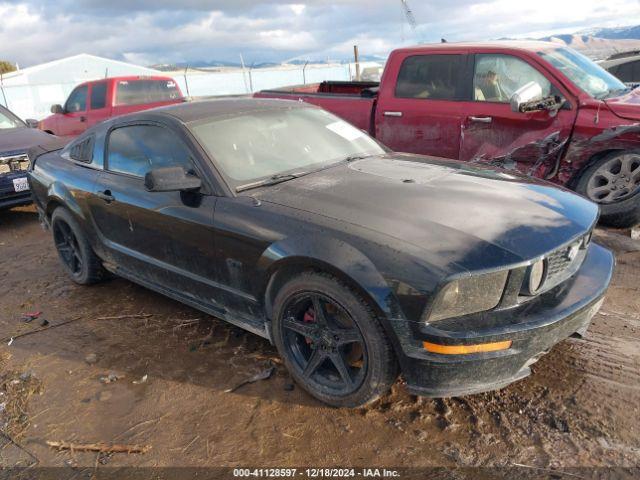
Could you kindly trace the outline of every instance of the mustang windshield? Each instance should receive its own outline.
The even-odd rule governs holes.
[[[569,48],[558,48],[538,52],[538,55],[558,69],[573,82],[576,86],[595,98],[603,98],[616,92],[620,93],[628,88],[623,83],[594,62],[581,54]]]
[[[19,128],[24,127],[24,124],[18,119],[11,114],[7,112],[0,108],[0,129],[8,129]]]
[[[340,162],[360,157],[385,153],[384,149],[373,139],[348,123],[321,109],[296,107],[291,109],[279,109],[249,112],[238,116],[218,118],[191,126],[191,130],[231,184],[238,190],[288,180],[305,173]]]

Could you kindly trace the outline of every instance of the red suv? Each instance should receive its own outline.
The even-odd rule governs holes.
[[[116,77],[87,82],[78,85],[70,94],[64,105],[53,105],[51,109],[52,115],[39,122],[39,128],[50,133],[64,137],[74,137],[80,134],[90,127],[102,121],[115,116],[167,105],[183,102],[184,98],[180,89],[174,80],[168,77],[155,76]]]

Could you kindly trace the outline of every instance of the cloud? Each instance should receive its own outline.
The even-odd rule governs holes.
[[[637,0],[579,1],[540,0],[525,3],[508,0],[459,0],[409,1],[418,25],[415,32],[409,27],[398,0],[301,0],[289,1],[267,0],[92,0],[30,0],[7,2],[0,1],[0,56],[24,66],[83,52],[140,63],[183,62],[206,60],[238,60],[241,52],[247,62],[279,61],[290,58],[349,58],[353,44],[359,44],[361,53],[386,55],[390,50],[403,44],[436,41],[443,37],[449,40],[478,40],[505,37],[538,36],[560,30],[566,32],[588,27],[640,23],[640,4]]]

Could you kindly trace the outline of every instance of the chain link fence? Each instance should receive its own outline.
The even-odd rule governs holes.
[[[173,78],[180,87],[184,95],[196,98],[229,95],[249,94],[260,90],[298,84],[317,83],[326,80],[350,80],[355,74],[354,65],[344,64],[279,66],[274,68],[236,69],[213,71],[188,69],[184,72],[169,72],[163,74]],[[70,93],[79,82],[75,82],[11,85],[0,83],[0,103],[24,119],[31,118],[39,120],[49,115],[52,104],[63,104]],[[95,80],[98,78],[87,78],[82,81]]]

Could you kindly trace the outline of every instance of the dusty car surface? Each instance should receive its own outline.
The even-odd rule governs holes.
[[[602,222],[612,226],[627,227],[640,223],[640,90],[629,87],[580,53],[551,42],[517,41],[497,41],[484,43],[446,43],[402,48],[391,52],[380,82],[333,82],[263,91],[256,96],[300,100],[321,106],[369,132],[393,150],[437,156],[502,167],[569,187],[600,205]],[[522,96],[521,89],[527,90],[531,83],[536,86],[536,95]]]
[[[28,153],[31,148],[54,141],[55,137],[33,128],[29,128],[27,124],[5,107],[0,106],[0,209],[10,208],[31,203],[31,194],[27,177],[28,173],[29,161]]]
[[[271,340],[277,347],[293,377],[314,396],[332,405],[352,407],[370,402],[386,392],[401,371],[412,393],[448,397],[499,388],[529,374],[532,363],[561,339],[586,330],[610,283],[614,262],[611,252],[589,240],[599,214],[597,205],[564,189],[497,169],[443,159],[389,152],[365,133],[323,110],[303,103],[278,100],[233,99],[179,105],[113,119],[86,132],[62,150],[45,153],[36,159],[29,177],[42,221],[49,225],[64,268],[76,283],[91,284],[113,272]]]

